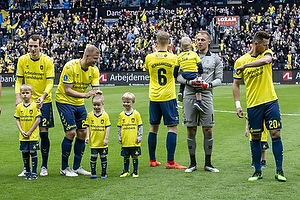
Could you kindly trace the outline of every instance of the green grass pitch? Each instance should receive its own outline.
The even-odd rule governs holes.
[[[108,178],[104,180],[99,178],[91,180],[89,176],[69,177],[64,177],[59,174],[61,162],[61,144],[64,134],[55,104],[54,109],[55,127],[49,130],[51,145],[48,167],[49,176],[30,181],[16,176],[21,172],[23,165],[21,154],[19,150],[18,132],[15,120],[13,116],[15,108],[14,88],[2,88],[2,96],[0,102],[2,110],[0,117],[0,189],[0,199],[299,199],[300,177],[300,148],[299,141],[300,137],[299,126],[300,117],[299,94],[299,85],[276,85],[275,88],[278,96],[281,110],[283,127],[282,134],[282,139],[284,147],[284,158],[283,167],[287,182],[283,183],[275,180],[275,164],[271,146],[271,141],[269,137],[270,148],[267,152],[267,168],[263,169],[263,179],[255,182],[248,182],[247,179],[255,172],[250,166],[251,162],[249,140],[244,135],[245,120],[237,117],[235,113],[235,104],[233,99],[231,86],[220,86],[214,89],[214,102],[215,112],[214,143],[212,159],[213,165],[219,169],[220,173],[211,173],[203,170],[204,161],[203,138],[202,132],[198,128],[197,143],[197,154],[198,170],[192,173],[186,173],[182,170],[165,170],[166,158],[166,149],[165,145],[167,128],[161,125],[158,135],[157,158],[163,165],[153,168],[149,168],[149,159],[147,145],[147,139],[149,130],[148,99],[148,86],[101,87],[105,98],[105,109],[109,116],[112,124],[109,139],[108,170],[107,168]],[[142,154],[139,158],[139,178],[128,177],[124,178],[118,178],[123,169],[123,159],[120,155],[120,146],[118,142],[116,125],[119,113],[123,110],[121,98],[126,91],[135,93],[136,99],[134,106],[141,114],[144,127],[144,132],[142,140]],[[181,126],[183,109],[179,108],[180,120],[175,160],[178,164],[189,166],[189,157],[186,142],[186,128]],[[90,171],[89,161],[90,157],[90,150],[88,144],[82,161],[82,166]],[[246,112],[245,89],[242,85],[241,94],[241,104]],[[85,103],[88,112],[92,110],[91,99],[87,99]],[[100,159],[97,163],[97,174],[100,175],[101,170]],[[73,163],[73,153],[68,161],[71,167]],[[39,167],[41,163],[41,155],[38,151]],[[57,89],[53,88],[53,94]],[[130,167],[132,171],[132,161]]]

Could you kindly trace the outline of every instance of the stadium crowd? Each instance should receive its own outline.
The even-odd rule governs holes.
[[[44,13],[39,10],[24,10],[17,13],[9,13],[10,24],[0,27],[0,73],[13,73],[16,68],[18,58],[28,52],[26,41],[31,34],[41,34],[44,39],[42,51],[53,59],[56,72],[61,72],[65,63],[74,58],[82,57],[85,47],[92,44],[98,47],[102,54],[97,65],[100,72],[107,71],[142,71],[146,55],[153,52],[152,47],[155,43],[155,32],[161,28],[167,31],[172,35],[174,46],[172,51],[176,54],[180,54],[180,38],[187,36],[194,39],[199,30],[206,30],[215,36],[213,42],[220,45],[219,55],[223,58],[224,70],[232,70],[235,60],[245,53],[250,50],[253,35],[259,30],[269,31],[272,36],[269,46],[274,53],[273,69],[299,68],[300,60],[300,7],[295,4],[291,5],[287,3],[274,6],[270,3],[268,7],[262,7],[256,10],[252,7],[247,11],[243,5],[233,5],[221,7],[213,6],[195,7],[187,11],[179,6],[177,14],[173,14],[165,7],[156,7],[153,15],[144,12],[141,6],[135,15],[123,8],[121,14],[115,23],[110,25],[99,15],[98,8],[91,8],[87,6],[86,12],[73,12],[64,9],[60,10],[56,16],[51,8]],[[240,26],[222,28],[214,19],[215,16],[240,16]],[[194,47],[196,51],[196,43]]]

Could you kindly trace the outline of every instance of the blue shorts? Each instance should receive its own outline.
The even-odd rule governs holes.
[[[121,156],[126,157],[137,157],[141,155],[141,148],[139,147],[122,147],[121,152]]]
[[[41,120],[39,126],[40,127],[45,127],[47,128],[54,127],[53,111],[52,104],[53,103],[47,103],[43,104],[43,105],[41,109],[41,113],[42,115]]]
[[[261,142],[261,146],[262,150],[266,150],[270,148],[269,147],[268,142]]]
[[[263,125],[264,119],[267,130],[277,130],[282,128],[282,126],[279,107],[278,100],[275,100],[255,107],[249,108],[247,109],[249,125],[249,130],[251,134],[256,134],[261,133],[264,129]]]
[[[68,131],[75,129],[86,129],[86,125],[85,123],[87,115],[87,113],[84,105],[79,106],[69,105],[71,104],[60,103],[56,102],[57,107],[64,129],[65,132]]]
[[[39,143],[38,141],[20,141],[20,151],[35,151],[40,150]]]
[[[109,154],[108,153],[108,148],[91,148],[91,154],[93,155],[97,155],[99,152],[100,156],[101,156]]]
[[[197,72],[182,72],[182,77],[188,80],[192,80],[198,77],[199,77],[199,73]]]
[[[150,101],[149,110],[150,120],[150,124],[153,125],[159,125],[161,120],[161,118],[163,115],[164,125],[175,125],[179,124],[179,118],[176,99],[173,99],[173,100],[162,102],[156,102]]]

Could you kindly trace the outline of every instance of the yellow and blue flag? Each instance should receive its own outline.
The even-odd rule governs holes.
[[[10,11],[1,10],[0,15],[0,23],[3,23],[4,19],[8,16],[9,12]]]

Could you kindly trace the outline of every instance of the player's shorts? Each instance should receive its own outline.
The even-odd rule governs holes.
[[[269,147],[268,142],[261,142],[261,146],[262,150],[266,150],[270,148]]]
[[[99,152],[100,156],[109,154],[108,153],[108,148],[107,147],[105,148],[91,148],[91,154],[93,155],[97,155]]]
[[[162,117],[163,115],[164,125],[175,125],[179,124],[179,116],[177,107],[177,103],[176,99],[173,99],[173,100],[162,102],[158,102],[150,101],[149,107],[150,123],[152,125],[159,125]]]
[[[41,109],[41,113],[42,115],[41,120],[39,126],[39,127],[43,127],[47,128],[54,127],[53,111],[52,104],[51,102],[49,103],[44,103]]]
[[[188,127],[201,126],[210,127],[215,125],[214,120],[214,111],[212,99],[208,101],[203,98],[202,100],[203,112],[200,113],[194,106],[194,104],[196,101],[196,99],[184,98],[183,99],[183,121],[182,125]]]
[[[57,107],[64,129],[65,132],[68,131],[75,129],[86,129],[86,125],[85,123],[87,115],[87,113],[84,105],[79,106],[69,105],[71,104],[60,103],[56,102]]]
[[[275,100],[261,105],[250,108],[247,109],[249,125],[249,130],[251,134],[257,134],[261,133],[264,129],[263,123],[265,120],[265,123],[267,130],[277,130],[282,128],[282,126],[279,107],[278,100]]]
[[[182,77],[188,80],[192,80],[198,77],[199,77],[199,73],[197,72],[182,72]]]
[[[126,157],[137,157],[141,155],[141,148],[139,147],[122,147],[121,152],[121,156]]]
[[[40,150],[39,143],[38,141],[20,141],[20,151],[35,151]]]

